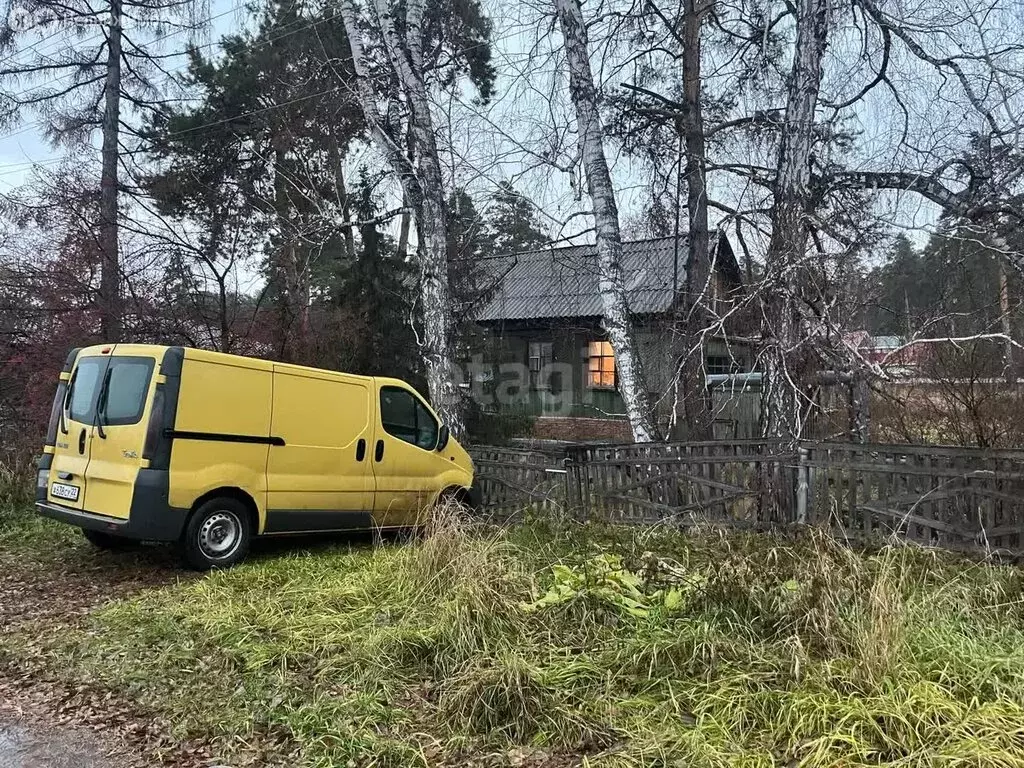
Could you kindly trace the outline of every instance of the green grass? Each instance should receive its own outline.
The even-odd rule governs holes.
[[[82,629],[53,638],[51,651],[63,674],[115,691],[171,722],[178,736],[213,738],[225,758],[307,766],[519,765],[666,766],[1024,766],[1024,571],[907,547],[855,552],[817,533],[791,537],[706,531],[685,535],[664,530],[532,525],[502,531],[443,522],[431,537],[406,545],[345,545],[277,551],[227,572],[140,593],[96,610]]]

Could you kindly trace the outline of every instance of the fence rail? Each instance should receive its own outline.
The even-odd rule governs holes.
[[[703,521],[737,526],[805,523],[833,528],[850,537],[866,538],[889,535],[948,548],[1024,550],[1024,450],[986,450],[954,447],[836,443],[802,443],[795,451],[790,444],[761,440],[615,445],[576,445],[544,450],[479,447],[472,450],[487,512],[507,519],[529,508],[625,523],[688,525]]]
[[[807,519],[809,523],[840,528],[849,535],[860,537],[893,533],[907,539],[957,549],[977,547],[1016,550],[1024,549],[1024,451],[995,451],[917,446],[826,443],[806,446],[804,453],[808,491]]]
[[[536,450],[483,446],[473,449],[472,455],[485,507],[489,514],[509,519],[529,508],[552,511],[565,506],[566,471],[563,450]]]

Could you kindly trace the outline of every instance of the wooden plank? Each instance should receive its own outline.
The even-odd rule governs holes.
[[[995,471],[990,469],[965,470],[958,467],[941,466],[935,463],[929,470],[910,466],[889,464],[879,465],[868,462],[861,462],[853,463],[840,461],[832,462],[816,459],[807,465],[825,469],[838,466],[847,469],[852,469],[871,472],[886,472],[899,475],[919,475],[943,478],[987,478],[994,479],[996,475]],[[1024,481],[1024,472],[1009,474],[1005,479],[1016,481]]]
[[[914,525],[930,529],[934,528],[963,537],[973,538],[973,532],[965,532],[949,524],[939,521],[931,520],[900,510],[893,510],[877,505],[863,505],[864,508],[875,514],[899,521],[905,526]]]
[[[629,464],[640,465],[662,465],[693,464],[699,465],[708,464],[727,464],[745,461],[761,462],[767,459],[787,461],[796,461],[798,455],[794,453],[769,454],[768,455],[752,454],[746,454],[739,456],[717,456],[709,457],[690,455],[683,457],[663,456],[653,457],[649,459],[632,458],[626,459],[604,459],[591,462],[592,466]]]
[[[620,497],[614,494],[608,497],[613,500],[634,501],[644,508],[660,512],[666,516],[673,516],[683,513],[691,513],[721,506],[750,495],[749,493],[739,493],[730,495],[717,497],[712,503],[706,505],[699,501],[680,508],[673,507],[644,500],[632,500],[628,497]]]
[[[898,454],[902,455],[919,454],[932,456],[975,457],[983,459],[1013,459],[1024,463],[1024,449],[988,449],[968,447],[919,445],[909,444],[885,444],[867,443],[858,445],[864,452],[893,455]],[[807,441],[807,445],[828,450],[835,448],[842,450],[848,449],[851,444],[831,441]]]

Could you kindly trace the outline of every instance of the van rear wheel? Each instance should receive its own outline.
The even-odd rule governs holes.
[[[243,560],[248,551],[251,537],[251,524],[248,509],[237,498],[213,498],[202,504],[194,513],[187,524],[183,538],[184,560],[194,570],[208,570],[212,568],[227,568]]]
[[[131,542],[126,538],[105,532],[87,529],[82,529],[83,536],[92,544],[98,548],[106,550],[114,550],[123,549],[129,546]]]

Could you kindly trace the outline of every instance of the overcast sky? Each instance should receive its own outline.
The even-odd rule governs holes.
[[[500,78],[495,99],[487,108],[479,108],[468,91],[439,97],[436,107],[451,120],[451,137],[442,137],[450,180],[483,196],[504,179],[515,178],[521,190],[538,202],[552,234],[571,235],[587,228],[588,222],[578,214],[585,209],[580,176],[538,162],[543,152],[563,162],[573,151],[572,116],[560,74],[557,35],[549,35],[540,9],[529,4],[485,0],[495,23],[495,61]],[[886,169],[909,150],[899,135],[906,127],[921,140],[923,154],[960,143],[969,121],[956,116],[960,105],[949,99],[950,83],[928,74],[902,54],[894,53],[894,72],[905,82],[915,81],[907,99],[908,116],[881,90],[849,113],[847,126],[859,134],[856,160],[865,166]],[[48,169],[57,165],[64,150],[52,148],[42,140],[34,117],[27,114],[24,122],[7,130],[0,139],[0,192],[25,183],[35,162]],[[609,144],[609,153],[625,223],[637,217],[649,199],[646,174]],[[936,208],[909,194],[881,199],[877,212],[921,242],[936,219]],[[869,73],[837,67],[845,46],[860,44],[855,30],[834,29],[825,86],[858,88]],[[253,16],[228,0],[213,0],[208,13],[212,27],[201,44],[212,54],[221,36],[253,21]],[[995,29],[984,31],[995,42],[1014,35],[998,19],[1019,19],[1019,0],[1008,0],[1005,12],[993,16]],[[919,12],[943,19],[970,0],[941,0]],[[30,44],[47,55],[58,52],[46,29],[40,29]],[[180,33],[165,41],[165,52],[182,47],[186,37]],[[735,194],[713,177],[711,194]],[[608,77],[613,68],[594,62],[600,76]],[[366,162],[366,151],[354,153],[351,163]],[[98,170],[98,158],[90,161]]]

